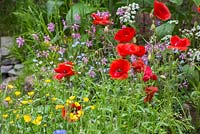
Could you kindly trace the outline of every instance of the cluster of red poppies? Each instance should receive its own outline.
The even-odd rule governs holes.
[[[160,2],[159,2],[156,0],[154,2],[154,15],[159,19],[165,21],[170,19],[171,17],[171,15],[170,11],[167,6],[164,3]],[[188,50],[187,49],[187,47],[190,46],[190,42],[189,39],[185,38],[181,39],[177,35],[173,36],[172,36],[170,40],[171,45],[167,47],[170,49],[176,49],[182,51]]]

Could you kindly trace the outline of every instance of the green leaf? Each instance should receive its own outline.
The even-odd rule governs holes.
[[[200,0],[193,0],[196,5],[196,6],[200,6]]]
[[[64,4],[64,2],[62,1],[58,1],[48,0],[46,4],[47,8],[47,13],[48,17],[54,13],[56,9],[57,8],[58,8]]]
[[[154,5],[154,0],[136,0],[133,2],[138,3],[141,7],[145,6],[143,7],[153,7]]]
[[[70,8],[70,9],[66,16],[66,19],[68,23],[74,23],[75,20],[74,19],[76,15],[85,16],[93,11],[94,11],[94,9],[90,7],[86,4],[80,2],[75,4]]]
[[[157,27],[155,32],[158,37],[161,38],[165,36],[166,35],[172,35],[172,33],[175,27],[175,24],[173,24],[165,23]]]
[[[169,1],[177,5],[181,5],[183,2],[183,0],[171,0]]]

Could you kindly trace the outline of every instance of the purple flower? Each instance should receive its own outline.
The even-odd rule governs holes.
[[[59,51],[57,52],[61,55],[63,55],[65,51],[65,48],[60,47]]]
[[[47,43],[49,43],[51,39],[50,39],[49,35],[42,37],[44,38],[44,42]]]
[[[108,59],[104,58],[101,60],[102,64],[102,65],[106,65],[107,64],[107,60]]]
[[[88,41],[90,40],[86,41],[86,45],[87,47],[91,47],[93,45],[92,42],[93,41]]]
[[[39,38],[37,34],[32,34],[33,39],[35,40],[39,40]]]
[[[75,20],[78,21],[81,19],[80,15],[78,14],[75,15]]]
[[[146,53],[145,55],[141,57],[145,64],[147,65],[148,63],[148,55]]]
[[[87,57],[83,57],[82,60],[84,64],[87,64],[88,62],[88,58]]]
[[[135,55],[131,55],[130,59],[132,63],[133,62],[137,60],[137,58]]]
[[[49,56],[49,52],[47,51],[42,51],[42,56],[46,58]]]
[[[182,60],[186,59],[186,54],[185,53],[181,53],[179,57],[181,60]]]
[[[16,38],[16,43],[18,44],[18,48],[22,47],[23,46],[25,42],[24,38],[20,37]]]
[[[78,24],[74,24],[72,27],[73,31],[78,31],[80,26]]]
[[[67,131],[65,130],[57,130],[52,133],[54,134],[67,134]]]
[[[116,14],[116,15],[123,16],[125,12],[122,8],[118,8]]]
[[[78,33],[72,33],[72,38],[77,39],[79,40],[81,37],[82,36]]]
[[[97,32],[96,31],[96,29],[95,25],[92,25],[91,28],[93,33]]]
[[[90,77],[94,78],[96,75],[96,74],[91,68],[91,71],[90,69],[88,73]]]
[[[67,27],[67,25],[65,20],[63,19],[62,18],[62,23],[64,27],[64,31]]]
[[[54,32],[55,28],[54,22],[53,24],[52,22],[48,24],[48,29],[50,32]]]

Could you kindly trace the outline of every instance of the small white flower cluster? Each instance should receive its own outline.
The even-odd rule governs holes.
[[[139,4],[135,3],[131,3],[133,4],[129,4],[128,6],[123,6],[117,9],[116,15],[118,15],[120,20],[120,23],[131,23],[131,24],[135,22],[135,15],[136,15],[139,8]]]
[[[180,30],[184,35],[185,37],[192,38],[193,37],[198,40],[199,38],[200,40],[200,25],[196,25],[198,26],[194,26],[191,30],[185,29],[181,30],[180,28]]]
[[[193,55],[193,61],[195,61],[195,60],[199,62],[200,62],[200,51],[198,49]]]

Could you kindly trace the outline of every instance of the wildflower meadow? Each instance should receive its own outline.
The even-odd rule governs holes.
[[[16,29],[14,35],[14,42],[13,46],[9,48],[13,57],[19,60],[23,67],[23,69],[15,80],[9,82],[5,85],[0,87],[0,134],[200,134],[200,14],[200,0],[42,0],[26,0],[28,1],[16,0],[18,8],[12,12],[16,20]]]

